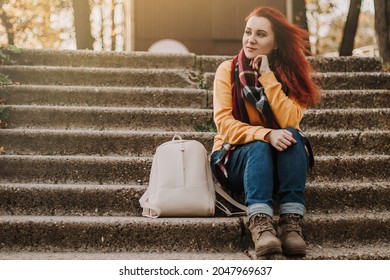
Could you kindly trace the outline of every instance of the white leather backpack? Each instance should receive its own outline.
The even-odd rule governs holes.
[[[153,160],[148,188],[139,201],[143,211],[142,216],[155,218],[160,217],[179,217],[183,216],[194,217],[214,216],[216,206],[229,215],[240,214],[244,214],[245,212],[232,213],[223,205],[216,201],[216,190],[213,179],[207,152],[203,145],[199,142],[195,140],[184,140],[179,136],[174,136],[172,141],[164,143],[157,147]],[[217,191],[227,200],[236,206],[245,211],[246,207],[236,202],[217,185]]]

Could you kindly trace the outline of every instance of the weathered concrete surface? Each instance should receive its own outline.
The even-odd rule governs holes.
[[[208,56],[189,54],[159,54],[144,52],[98,52],[82,50],[75,51],[42,49],[23,49],[21,55],[12,55],[12,60],[16,61],[16,64],[27,65],[47,65],[56,66],[60,65],[78,67],[86,66],[91,67],[135,68],[175,68],[194,69],[203,72],[214,72],[220,63],[233,57],[229,56]],[[322,72],[344,72],[375,71],[377,72],[382,70],[382,60],[378,58],[346,57],[308,57],[308,59],[316,70]]]
[[[105,185],[83,184],[34,184],[28,183],[0,184],[0,215],[22,215],[87,216],[140,216],[142,211],[138,200],[146,190],[147,185]],[[306,194],[308,214],[332,214],[351,213],[355,212],[357,207],[369,213],[384,211],[390,211],[390,205],[387,200],[390,195],[390,182],[364,183],[358,182],[349,183],[315,182],[308,184]],[[217,212],[217,216],[225,216],[225,213]]]
[[[156,132],[148,131],[103,131],[87,130],[35,129],[27,132],[27,128],[23,129],[14,129],[0,130],[0,146],[8,145],[5,154],[12,155],[77,155],[126,156],[151,157],[154,153],[157,146],[172,139],[175,135],[179,135],[184,139],[193,139],[202,143],[208,152],[212,150],[214,132],[179,132],[171,131]],[[388,140],[390,136],[390,131],[373,130],[363,131],[354,130],[348,131],[315,132],[306,132],[305,134],[311,141],[315,155],[320,156],[354,155],[359,154],[361,155],[390,154],[390,144]]]
[[[212,93],[206,90],[198,89],[168,88],[154,87],[156,88],[134,87],[106,87],[98,86],[94,87],[88,86],[58,86],[36,85],[12,85],[10,86],[4,86],[0,88],[0,97],[6,99],[9,104],[20,105],[46,105],[69,106],[96,106],[119,107],[183,108],[196,108],[200,109],[211,108],[212,100]]]
[[[127,157],[107,156],[103,157],[99,156],[33,156],[5,155],[0,157],[0,165],[4,167],[0,171],[0,182],[6,182],[23,183],[27,182],[40,183],[67,183],[71,184],[78,183],[109,184],[133,184],[137,182],[148,183],[152,159],[151,157]],[[364,156],[329,156],[317,157],[315,166],[308,178],[309,182],[317,181],[321,182],[328,181],[335,182],[343,180],[346,181],[386,181],[389,175],[388,171],[390,167],[390,155],[366,155]]]
[[[198,139],[210,150],[214,132],[196,132],[196,125],[209,130],[212,113],[212,90],[197,88],[204,85],[203,76],[210,82],[218,65],[229,57],[214,57],[190,55],[163,55],[140,53],[99,53],[84,51],[56,51],[24,50],[14,66],[3,66],[0,70],[8,71],[22,83],[0,88],[0,99],[6,99],[7,105],[0,108],[10,113],[10,129],[0,131],[0,147],[5,147],[5,154],[0,157],[0,258],[55,258],[94,259],[106,252],[108,258],[153,259],[248,259],[253,257],[253,245],[246,227],[246,218],[225,218],[219,211],[214,218],[168,218],[153,220],[139,217],[141,211],[138,200],[147,187],[152,156],[157,146],[179,133],[184,139]],[[316,166],[309,176],[306,195],[307,201],[307,214],[304,221],[304,235],[308,245],[307,259],[390,259],[389,148],[389,75],[381,71],[381,60],[376,58],[308,58],[320,72],[316,75],[324,81],[323,100],[320,106],[306,111],[302,127],[314,146]],[[283,255],[273,259],[286,259]]]

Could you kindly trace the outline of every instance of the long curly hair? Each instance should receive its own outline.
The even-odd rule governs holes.
[[[278,47],[272,53],[269,57],[271,67],[282,84],[287,89],[289,96],[293,96],[300,103],[306,106],[313,106],[319,103],[321,99],[321,94],[319,85],[313,80],[311,76],[315,71],[308,61],[306,56],[311,54],[309,50],[308,32],[289,22],[283,14],[276,9],[268,7],[259,7],[252,11],[245,19],[246,22],[252,16],[263,17],[268,19],[271,23],[275,38]]]

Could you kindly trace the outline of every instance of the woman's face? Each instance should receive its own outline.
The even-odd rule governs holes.
[[[273,50],[276,45],[274,33],[272,29],[272,25],[270,21],[265,17],[251,16],[248,20],[246,25],[245,30],[242,41],[245,54],[248,59],[252,60],[258,55],[269,55]]]

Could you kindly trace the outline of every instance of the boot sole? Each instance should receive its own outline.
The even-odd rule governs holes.
[[[280,247],[272,246],[268,246],[270,247],[265,247],[260,250],[258,250],[256,251],[256,255],[257,257],[271,255],[278,254],[282,254],[282,248]]]
[[[302,256],[306,255],[306,248],[293,248],[293,249],[282,247],[283,253],[284,255],[293,256],[293,255],[298,256]]]

